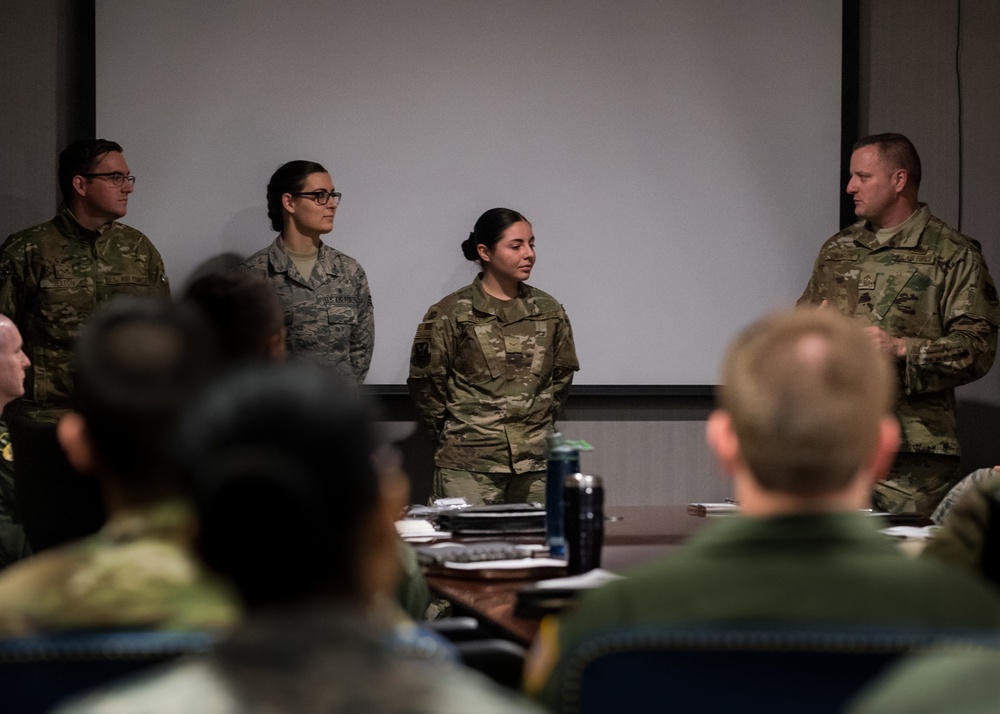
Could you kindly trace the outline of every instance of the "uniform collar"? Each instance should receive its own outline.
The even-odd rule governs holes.
[[[895,550],[894,543],[879,534],[876,519],[861,513],[849,512],[834,512],[763,518],[736,516],[720,519],[719,523],[696,534],[691,540],[692,545],[696,543],[709,548],[721,546],[729,550],[742,548],[755,549],[766,543],[768,548],[798,550],[822,547],[822,544],[841,544],[852,543],[891,552]]]
[[[60,203],[56,217],[52,220],[57,229],[62,233],[67,236],[91,242],[96,240],[114,224],[114,220],[95,230],[90,230],[82,226],[76,219],[68,207],[64,203]]]
[[[917,211],[901,225],[899,231],[883,244],[878,239],[874,227],[867,221],[861,224],[861,231],[855,236],[855,241],[861,245],[872,250],[884,247],[912,249],[919,245],[919,240],[931,216],[928,206],[924,203],[920,203]]]
[[[337,263],[333,249],[321,241],[318,249],[314,271],[314,279],[301,278],[304,285],[324,283],[327,279],[338,276]],[[280,233],[268,249],[268,260],[274,272],[289,274],[289,268],[294,264],[290,255],[285,252]]]
[[[524,283],[520,284],[518,297],[508,301],[500,300],[488,294],[483,288],[480,273],[473,282],[472,306],[474,310],[494,316],[506,323],[511,323],[538,312],[534,305],[525,300],[529,293],[529,289]]]
[[[195,521],[193,509],[186,500],[179,498],[170,498],[147,505],[124,509],[110,517],[101,530],[102,537],[116,543],[123,543],[148,538],[153,538],[181,542],[193,542]]]

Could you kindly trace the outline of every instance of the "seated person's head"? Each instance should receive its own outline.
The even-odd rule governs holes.
[[[709,420],[708,438],[727,472],[749,476],[761,491],[808,499],[850,491],[867,502],[868,489],[890,466],[898,441],[898,424],[892,415],[894,382],[889,363],[856,324],[831,310],[802,310],[764,318],[741,333],[731,345],[724,362],[722,383],[718,390],[718,409]]]
[[[253,361],[282,362],[285,357],[285,327],[281,302],[272,285],[263,277],[241,271],[230,271],[206,275],[191,283],[182,300],[200,309],[216,333],[222,359],[230,365]]]
[[[377,470],[373,458],[374,443],[368,414],[355,388],[315,366],[299,364],[249,367],[218,380],[194,406],[182,427],[182,444],[201,525],[198,546],[207,565],[228,577],[239,588],[249,607],[292,602],[308,597],[329,596],[366,603],[388,593],[394,585],[398,560],[394,522],[407,497],[405,482]]]
[[[178,418],[190,398],[206,384],[215,366],[212,338],[198,315],[165,299],[121,297],[109,301],[94,314],[77,343],[74,357],[75,411],[63,418],[58,427],[59,438],[72,465],[79,471],[108,476],[138,497],[146,491],[153,498],[159,489],[171,490],[177,485],[171,465],[176,447],[175,434]]]

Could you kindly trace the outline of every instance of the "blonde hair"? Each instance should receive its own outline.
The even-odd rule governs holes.
[[[835,492],[847,487],[873,450],[878,439],[881,419],[892,412],[895,388],[889,361],[855,323],[831,310],[809,308],[765,317],[742,332],[730,346],[723,368],[723,382],[718,391],[719,406],[729,414],[743,458],[757,482],[766,490],[808,495]]]

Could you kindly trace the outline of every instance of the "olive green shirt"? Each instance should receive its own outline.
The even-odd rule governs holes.
[[[624,626],[723,622],[761,624],[857,625],[1000,628],[1000,596],[985,581],[943,564],[906,557],[891,539],[879,533],[874,518],[852,512],[771,518],[728,517],[704,529],[674,553],[584,597],[577,608],[560,620],[544,620],[534,658],[528,669],[528,684],[534,681],[537,693],[554,709],[561,698],[563,674],[568,655],[591,636],[606,629]],[[553,658],[556,666],[544,677],[545,658]]]
[[[520,474],[545,470],[546,436],[552,429],[557,413],[570,388],[574,372],[579,369],[570,323],[562,306],[550,295],[523,283],[518,298],[504,302],[486,294],[478,277],[472,284],[448,296],[430,308],[417,329],[411,353],[408,386],[415,405],[436,446],[435,463],[438,467],[480,472]]]
[[[119,294],[169,297],[169,287],[162,260],[155,247],[141,232],[115,221],[96,231],[84,229],[65,206],[60,206],[57,216],[50,221],[11,235],[0,247],[0,314],[6,314],[18,327],[24,341],[24,351],[32,363],[25,380],[25,397],[12,403],[8,412],[46,418],[70,408],[73,391],[71,369],[73,345],[84,325],[100,304]]]
[[[817,305],[826,299],[830,306],[866,325],[876,325],[892,336],[906,340],[906,356],[897,361],[900,391],[896,412],[901,423],[903,440],[899,451],[959,455],[954,388],[985,376],[995,358],[1000,310],[996,289],[977,243],[932,216],[926,205],[921,204],[916,216],[905,222],[900,231],[883,245],[870,224],[860,221],[832,237],[822,247],[808,285],[798,302]]]

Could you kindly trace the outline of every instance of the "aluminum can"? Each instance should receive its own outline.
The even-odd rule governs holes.
[[[565,536],[568,555],[568,574],[578,574],[587,572],[600,566],[604,534],[604,491],[601,478],[595,475],[575,473],[566,477],[564,481],[563,497]]]
[[[548,453],[546,484],[546,542],[551,557],[562,558],[566,556],[563,516],[563,486],[566,476],[580,471],[579,458],[579,450],[575,447],[559,443],[559,435],[555,434]]]

